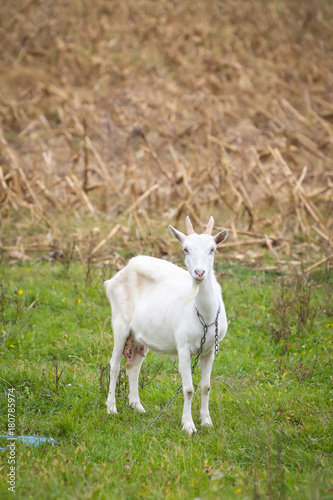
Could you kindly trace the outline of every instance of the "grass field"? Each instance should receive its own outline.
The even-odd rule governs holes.
[[[37,448],[17,442],[16,458],[17,462],[16,491],[19,498],[104,499],[243,498],[326,499],[333,498],[332,435],[332,331],[333,327],[332,280],[330,272],[312,275],[311,287],[295,274],[281,275],[228,264],[217,266],[218,278],[223,283],[229,330],[213,367],[211,399],[211,413],[214,429],[204,428],[190,438],[181,431],[182,394],[178,397],[164,417],[143,433],[138,433],[169,401],[180,381],[176,361],[149,353],[144,363],[140,382],[141,399],[148,413],[140,414],[128,408],[126,379],[122,373],[118,385],[118,416],[107,416],[105,407],[108,373],[106,369],[113,343],[108,317],[110,312],[101,281],[113,273],[112,267],[85,266],[71,261],[65,265],[37,262],[1,268],[1,316],[3,336],[1,346],[1,434],[7,431],[7,391],[13,387],[16,395],[16,435],[37,435],[55,438],[59,446],[43,445]],[[8,449],[1,452],[2,464],[1,498],[12,498],[4,479],[8,468],[7,459]],[[193,408],[194,421],[198,425],[200,388],[196,386]],[[194,377],[195,385],[200,381],[198,372]]]

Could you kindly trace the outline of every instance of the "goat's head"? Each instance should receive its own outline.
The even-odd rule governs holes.
[[[198,282],[203,282],[206,278],[213,267],[214,257],[216,248],[227,238],[228,234],[227,230],[223,230],[213,237],[211,234],[214,223],[213,217],[210,217],[208,224],[203,234],[197,234],[195,233],[189,217],[187,215],[186,220],[187,236],[169,225],[169,229],[172,235],[175,236],[182,245],[185,256],[185,263],[188,270],[193,279]]]

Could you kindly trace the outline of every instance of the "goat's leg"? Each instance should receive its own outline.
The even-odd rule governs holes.
[[[106,402],[107,408],[107,413],[112,414],[116,414],[117,412],[115,397],[115,392],[117,380],[119,374],[122,356],[127,336],[126,329],[124,325],[120,325],[115,322],[113,324],[113,330],[115,334],[114,347],[111,358],[110,363],[110,381],[108,397]]]
[[[129,404],[131,408],[136,408],[140,412],[146,412],[141,404],[138,391],[138,382],[141,366],[148,349],[143,346],[135,348],[133,357],[131,361],[126,363],[126,372],[128,377],[129,385]]]
[[[209,411],[209,399],[210,385],[210,381],[212,366],[214,358],[214,352],[213,350],[205,355],[201,355],[200,359],[201,377],[201,409],[200,413],[201,423],[202,426],[213,426]]]
[[[185,431],[190,435],[197,432],[192,418],[191,409],[191,404],[193,396],[194,391],[193,387],[191,371],[191,360],[190,349],[188,345],[186,345],[178,350],[179,362],[179,371],[181,375],[182,379],[183,392],[184,396],[184,403],[182,419],[183,429]]]

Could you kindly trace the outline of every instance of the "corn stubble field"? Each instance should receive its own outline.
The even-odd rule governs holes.
[[[7,434],[7,394],[12,386],[16,392],[16,434],[53,437],[59,445],[32,447],[17,442],[15,494],[22,498],[107,499],[166,498],[333,499],[332,464],[332,364],[333,90],[333,5],[330,1],[232,0],[203,2],[74,0],[34,1],[3,0],[0,7],[0,145],[1,285],[0,296],[1,346],[0,380],[2,405],[0,434]],[[182,266],[180,250],[168,235],[168,223],[184,231],[184,217],[189,214],[198,233],[213,214],[217,231],[227,227],[230,237],[216,256],[216,273],[222,286],[230,328],[213,367],[211,399],[212,429],[202,429],[191,438],[181,432],[181,394],[165,416],[144,433],[137,433],[167,404],[180,382],[176,360],[148,353],[140,379],[141,399],[148,413],[142,415],[128,409],[127,382],[123,369],[117,385],[119,416],[107,416],[105,404],[113,339],[109,324],[110,311],[102,284],[138,253],[167,258]],[[1,450],[1,498],[13,495],[7,488],[7,450]],[[198,425],[200,387],[196,372],[193,416]]]

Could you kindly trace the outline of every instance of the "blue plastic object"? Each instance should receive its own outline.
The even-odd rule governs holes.
[[[54,446],[58,446],[58,444],[53,438],[49,438],[40,436],[17,436],[11,437],[13,436],[0,435],[0,438],[4,438],[11,439],[11,442],[16,441],[22,441],[26,444],[28,445],[39,446],[45,443],[49,443],[53,445]],[[3,450],[7,448],[5,448],[0,448],[0,450]]]

